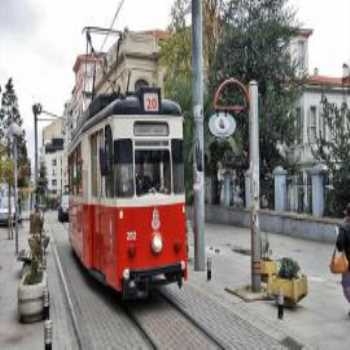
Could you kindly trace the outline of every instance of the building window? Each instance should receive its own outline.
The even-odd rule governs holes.
[[[58,160],[54,159],[52,161],[52,166],[56,166],[57,165],[57,161]]]
[[[304,70],[305,68],[305,63],[306,49],[305,42],[301,40],[299,41],[298,42],[298,65],[301,70]]]
[[[320,134],[322,138],[326,138],[327,137],[326,132],[327,123],[325,119],[326,118],[323,112],[322,111],[319,115],[319,120]]]
[[[52,169],[52,176],[56,176],[56,170],[54,169]]]
[[[296,110],[296,140],[297,144],[302,144],[303,142],[303,124],[302,111],[300,107],[297,107]]]
[[[146,80],[142,79],[140,79],[136,81],[135,86],[135,91],[137,91],[141,88],[144,87],[148,87],[149,85],[149,84]]]
[[[55,187],[57,186],[57,180],[55,179],[54,178],[51,182],[52,186]]]
[[[310,143],[314,143],[316,141],[317,135],[317,113],[316,106],[311,106],[310,109],[309,118],[308,131],[309,141]]]

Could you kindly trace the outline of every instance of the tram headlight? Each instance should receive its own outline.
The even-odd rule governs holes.
[[[157,254],[158,254],[162,251],[163,247],[163,243],[162,238],[160,234],[155,234],[152,239],[152,244],[151,242],[152,247],[152,251]]]
[[[129,280],[130,276],[130,270],[128,269],[124,269],[122,274],[124,279],[127,280]]]
[[[181,261],[181,268],[183,272],[186,268],[186,264],[185,261]]]

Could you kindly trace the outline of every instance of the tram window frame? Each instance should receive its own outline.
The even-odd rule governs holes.
[[[185,193],[185,189],[184,168],[184,158],[183,139],[172,139],[171,142],[172,165],[173,188],[174,194],[181,194]]]
[[[129,198],[133,197],[135,192],[134,185],[134,149],[133,142],[130,138],[128,139],[118,139],[114,140],[114,196],[120,198]],[[119,182],[121,181],[127,181],[125,182]]]
[[[110,125],[106,125],[105,128],[105,151],[106,163],[107,173],[105,177],[105,193],[107,198],[113,198],[114,196],[114,188],[115,184],[114,183],[114,176],[113,165],[114,155],[113,134]]]
[[[83,191],[82,167],[81,145],[80,143],[79,143],[69,156],[69,190],[72,195],[82,195]]]
[[[172,195],[172,183],[171,156],[169,148],[148,148],[146,149],[140,148],[135,149],[135,172],[136,194],[138,198],[149,193],[159,193],[165,195]]]
[[[98,193],[98,176],[97,178],[98,170],[98,133],[94,133],[94,134],[90,136],[90,145],[91,175],[91,196],[93,197],[97,197]]]

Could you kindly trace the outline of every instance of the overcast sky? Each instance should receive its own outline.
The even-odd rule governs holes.
[[[74,83],[72,68],[77,54],[84,53],[85,45],[82,29],[85,25],[109,26],[120,0],[62,0],[58,1],[38,0],[1,0],[0,19],[0,85],[3,86],[9,77],[13,78],[19,100],[20,108],[27,134],[29,153],[33,155],[33,118],[30,106],[37,101],[41,102],[46,110],[62,115],[64,102],[69,99]],[[315,67],[319,68],[320,74],[340,76],[342,64],[350,60],[350,0],[321,1],[317,0],[289,0],[298,10],[298,18],[305,27],[315,29],[309,43],[310,71]],[[170,7],[174,0],[126,0],[116,23],[116,29],[123,29],[127,26],[131,30],[156,29],[165,29],[169,21]],[[96,41],[96,48],[100,47]]]

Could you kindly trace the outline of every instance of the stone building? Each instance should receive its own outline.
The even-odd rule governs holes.
[[[65,186],[67,182],[67,164],[64,155],[64,122],[61,118],[54,121],[43,129],[42,136],[42,145],[43,143],[41,161],[44,163],[46,170],[48,194],[51,198],[59,198],[65,191]]]
[[[107,53],[103,60],[103,64],[99,66],[97,73],[96,84],[96,94],[119,92],[123,93],[136,91],[141,86],[156,86],[162,88],[163,84],[164,70],[159,63],[160,42],[168,37],[168,33],[163,31],[153,30],[155,31],[147,31],[139,32],[125,31]]]

